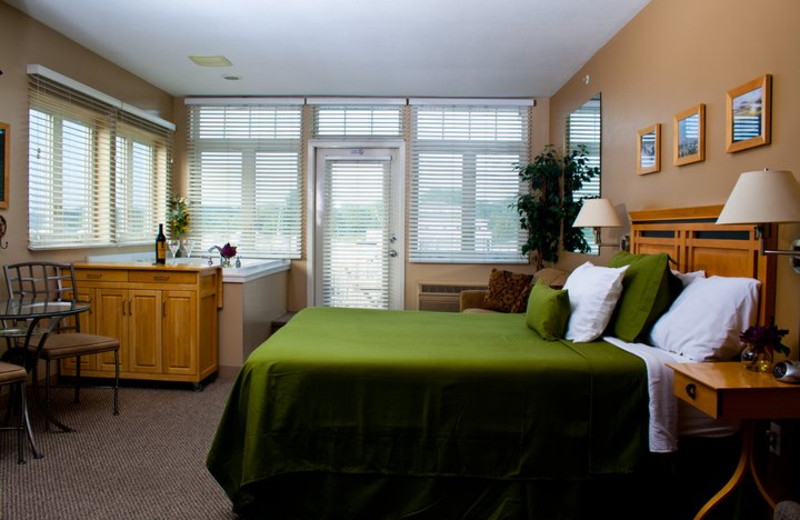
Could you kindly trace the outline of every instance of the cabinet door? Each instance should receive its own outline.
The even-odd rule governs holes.
[[[120,342],[119,361],[121,371],[126,371],[128,367],[128,324],[127,315],[129,311],[127,303],[128,291],[124,289],[99,288],[95,289],[95,298],[93,302],[94,320],[94,326],[97,334],[118,338]],[[97,361],[97,370],[109,370],[112,376],[115,367],[113,351],[96,355]]]
[[[161,338],[162,290],[129,290],[130,310],[128,318],[129,336],[129,352],[130,370],[139,373],[162,373]]]
[[[163,357],[164,363],[163,370],[164,374],[175,374],[196,375],[198,370],[197,306],[196,293],[192,291],[168,290],[163,292],[164,303],[163,312]]]

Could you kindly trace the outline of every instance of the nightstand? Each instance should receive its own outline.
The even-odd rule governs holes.
[[[701,520],[718,503],[727,496],[740,484],[748,468],[761,495],[773,510],[776,504],[764,487],[757,473],[753,460],[754,429],[757,420],[789,418],[800,418],[800,385],[792,385],[776,381],[770,373],[749,371],[738,362],[702,363],[670,363],[666,365],[674,370],[674,395],[713,418],[742,420],[742,445],[738,464],[731,478],[701,509],[694,520]]]

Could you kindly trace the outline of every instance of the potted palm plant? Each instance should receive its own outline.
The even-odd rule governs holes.
[[[582,205],[582,200],[575,200],[573,194],[582,188],[583,184],[599,173],[599,169],[588,166],[587,149],[582,145],[575,148],[566,154],[559,153],[553,145],[547,145],[541,153],[537,155],[531,163],[518,168],[520,178],[529,188],[526,192],[518,196],[513,206],[520,216],[520,227],[528,232],[528,238],[521,248],[522,255],[534,255],[537,270],[541,269],[545,262],[556,262],[562,239],[565,249],[578,252],[589,252],[589,246],[581,230],[571,226]]]

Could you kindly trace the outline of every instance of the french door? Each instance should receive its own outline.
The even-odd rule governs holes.
[[[402,169],[399,163],[400,151],[396,148],[316,148],[316,161],[314,273],[314,297],[316,305],[384,309],[402,309],[404,305],[403,271],[404,267],[404,238],[402,205],[403,195]]]

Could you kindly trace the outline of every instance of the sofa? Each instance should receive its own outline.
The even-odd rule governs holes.
[[[485,290],[465,290],[460,293],[460,311],[468,313],[492,313],[498,311],[487,309],[483,305],[489,289]],[[554,268],[544,268],[533,274],[532,285],[542,280],[553,288],[559,289],[563,287],[569,274],[569,272]]]

